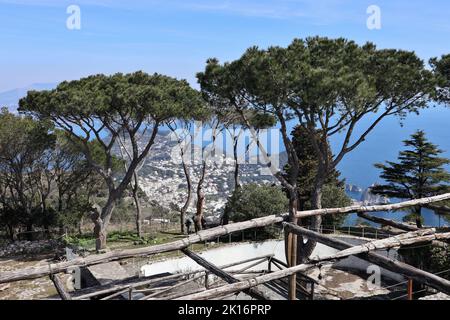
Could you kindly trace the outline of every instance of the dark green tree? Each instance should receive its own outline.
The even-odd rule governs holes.
[[[437,101],[448,105],[450,102],[450,54],[446,55],[443,55],[440,59],[436,58],[431,59],[430,63],[438,80],[436,99]]]
[[[277,215],[286,211],[287,213],[289,201],[280,187],[268,185],[260,185],[252,183],[250,184],[245,184],[234,190],[227,203],[224,210],[225,212],[233,222],[239,222],[271,215]]]
[[[32,240],[35,226],[42,226],[47,229],[55,220],[54,210],[48,206],[53,176],[51,168],[52,154],[56,139],[52,131],[53,127],[49,121],[37,121],[30,117],[23,117],[11,113],[4,107],[0,113],[0,211],[3,216],[2,220],[6,223],[10,232],[10,237],[14,239],[13,230],[18,223],[26,228],[27,239]]]
[[[292,133],[292,142],[297,154],[299,161],[299,174],[297,183],[298,189],[298,210],[307,210],[312,209],[311,198],[315,180],[315,175],[318,165],[318,157],[309,137],[308,132],[301,126],[296,126]],[[351,199],[345,194],[345,184],[344,180],[340,179],[340,173],[337,169],[333,169],[328,176],[325,182],[322,203],[323,208],[335,208],[347,206],[351,204]],[[325,215],[323,223],[329,226],[342,224],[347,215]],[[289,175],[290,168],[288,163],[284,169],[287,175]],[[329,151],[330,157],[332,154],[331,149]],[[306,219],[302,224],[307,223]]]
[[[202,110],[204,104],[199,93],[190,87],[187,82],[157,74],[149,75],[143,72],[136,72],[131,74],[116,74],[111,76],[99,75],[92,76],[75,81],[61,83],[55,90],[38,92],[32,91],[24,98],[20,100],[20,111],[29,113],[40,119],[52,120],[57,127],[67,132],[72,140],[81,147],[88,162],[103,179],[108,189],[108,197],[100,212],[92,214],[97,251],[106,247],[107,228],[116,203],[127,189],[136,169],[148,154],[160,127],[175,118],[191,119]],[[118,180],[114,173],[114,155],[113,150],[119,137],[124,131],[131,144],[131,159],[123,176]],[[93,140],[100,145],[102,155],[97,160],[90,147]],[[138,145],[137,136],[143,132],[147,133],[146,139]]]
[[[385,164],[376,164],[375,166],[382,170],[381,177],[388,183],[383,185],[379,185],[372,188],[372,192],[394,198],[405,199],[418,199],[437,195],[450,190],[450,173],[445,170],[444,166],[450,163],[450,159],[440,157],[443,151],[427,140],[424,131],[418,131],[412,135],[410,139],[404,141],[404,144],[407,149],[399,153],[398,162],[391,162],[389,161]],[[417,206],[412,213],[415,215],[417,227],[422,228],[421,206]]]

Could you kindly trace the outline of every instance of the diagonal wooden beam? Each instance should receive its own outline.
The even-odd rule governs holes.
[[[209,262],[197,254],[187,249],[183,249],[182,252],[187,256],[193,260],[207,270],[229,283],[235,283],[240,281],[230,274],[219,268],[213,264]],[[254,298],[260,300],[271,300],[265,293],[260,290],[256,288],[250,288],[244,291]]]
[[[54,285],[58,293],[62,300],[72,300],[72,298],[71,296],[65,288],[64,284],[60,277],[58,275],[54,274],[53,274],[49,276]]]
[[[246,290],[265,283],[275,280],[290,276],[299,272],[303,272],[328,262],[345,258],[351,255],[370,251],[376,249],[381,249],[392,246],[392,242],[388,242],[363,248],[361,246],[357,249],[350,248],[340,252],[318,258],[311,259],[309,263],[299,265],[258,277],[230,284],[217,288],[179,298],[181,300],[196,300],[209,299],[218,296]],[[435,231],[431,229],[427,230],[420,230],[420,232],[416,232],[414,237],[406,234],[400,235],[400,239],[395,239],[394,241],[396,246],[403,244],[410,244],[420,242],[426,237],[426,241],[431,241],[437,239],[441,240],[450,238],[450,233],[444,234],[428,234]]]
[[[360,217],[370,221],[384,225],[387,225],[395,228],[400,230],[409,231],[416,231],[420,229],[416,226],[398,222],[392,220],[376,217],[368,214],[364,212],[360,212],[357,214],[359,218]]]

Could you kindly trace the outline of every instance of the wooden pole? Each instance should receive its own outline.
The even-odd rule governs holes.
[[[446,294],[450,294],[450,281],[433,274],[414,267],[396,260],[391,259],[375,252],[369,252],[357,255],[357,257],[368,261],[393,272],[396,273],[402,274],[418,282],[426,285]],[[349,244],[341,240],[320,234],[310,230],[297,226],[286,224],[284,228],[302,235],[330,247],[340,250],[345,250],[353,247]]]
[[[364,212],[359,212],[358,215],[360,217],[370,221],[384,225],[388,225],[401,230],[408,231],[415,231],[419,229],[415,226],[390,220],[372,216]]]
[[[178,298],[180,300],[202,300],[209,299],[234,293],[246,290],[265,283],[287,277],[295,273],[302,272],[306,271],[317,266],[319,263],[312,263],[308,264],[304,264],[274,272],[254,278],[247,279],[234,283],[226,285],[216,288],[204,291],[197,294],[189,295]]]
[[[197,254],[187,249],[183,249],[182,252],[197,263],[203,267],[207,270],[216,275],[224,280],[229,283],[234,283],[239,282],[239,280],[201,257]],[[246,293],[256,299],[263,300],[271,300],[265,293],[260,290],[256,288],[249,288],[251,289],[245,290],[245,294]]]
[[[413,300],[413,281],[412,279],[408,279],[408,300]]]
[[[378,223],[384,225],[388,225],[401,230],[408,231],[415,231],[420,229],[416,226],[402,223],[387,219],[377,217],[369,215],[365,213],[358,213],[358,216],[367,220]],[[449,245],[448,244],[444,242],[438,241],[433,241],[433,245],[439,246],[444,248]],[[377,234],[377,229],[376,232]]]
[[[392,204],[385,205],[363,206],[352,206],[340,208],[319,209],[297,212],[296,217],[302,219],[300,218],[304,218],[317,215],[340,214],[354,213],[363,212],[376,212],[396,210],[409,207],[421,205],[423,206],[427,205],[431,203],[442,201],[450,199],[450,193],[437,196],[419,199],[403,202]]]
[[[54,285],[58,293],[62,300],[72,300],[72,298],[70,294],[66,290],[62,281],[58,275],[53,274],[49,276]]]
[[[297,238],[296,234],[292,233],[288,233],[287,239],[288,243],[288,264],[291,268],[292,267],[296,266],[297,260]],[[297,286],[296,274],[293,274],[289,276],[288,290],[288,299],[291,300],[296,300],[297,298],[297,291],[296,284]],[[298,219],[294,219],[295,222]]]
[[[161,291],[155,292],[140,299],[138,300],[149,300],[149,299],[157,296],[171,291],[177,288],[187,284],[195,281],[203,277],[203,274],[199,274],[201,275],[194,276],[193,278],[187,279],[186,280],[169,287],[170,288],[165,289]]]
[[[380,240],[377,240],[370,242],[341,251],[334,255],[333,254],[334,258],[345,257],[350,255],[354,255],[362,253],[376,250],[393,248],[417,243],[430,242],[434,240],[441,239],[450,238],[450,233],[436,234],[434,229],[424,229],[417,231],[411,232],[388,238]]]
[[[319,258],[311,259],[310,263],[299,265],[254,278],[245,280],[195,294],[190,295],[178,298],[182,300],[199,300],[210,299],[219,296],[245,290],[268,282],[286,277],[296,273],[306,271],[319,265],[323,265],[325,261],[339,260],[355,254],[366,252],[377,249],[383,249],[391,247],[393,241],[375,245],[364,248],[361,246],[356,246],[359,248],[350,248],[340,252]],[[416,236],[415,238],[401,237],[408,234],[398,236],[406,243],[410,244],[423,241],[424,237],[431,237],[429,236]],[[450,233],[446,234],[440,234],[440,235],[450,239]],[[422,230],[425,234],[431,230]],[[399,245],[399,241],[398,239],[394,241]],[[431,236],[437,237],[437,233]]]

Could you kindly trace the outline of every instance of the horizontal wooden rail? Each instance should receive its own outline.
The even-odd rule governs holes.
[[[416,206],[424,206],[428,204],[442,201],[450,199],[450,192],[442,195],[431,197],[419,199],[412,200],[398,203],[385,205],[363,206],[352,206],[340,208],[317,209],[315,210],[301,211],[297,212],[296,217],[299,218],[304,218],[312,216],[320,215],[335,214],[343,214],[363,212],[375,212],[396,210],[409,207]]]
[[[191,235],[183,239],[168,243],[142,248],[112,251],[106,253],[89,256],[85,258],[81,257],[68,261],[58,263],[54,263],[42,266],[0,273],[0,283],[4,283],[23,280],[39,278],[45,276],[62,272],[75,267],[81,267],[99,264],[111,261],[120,260],[129,258],[146,256],[161,253],[179,250],[186,248],[193,244],[214,239],[221,236],[230,234],[234,232],[254,228],[262,227],[282,222],[287,218],[287,214],[281,215],[273,215],[218,227],[201,231],[196,234]]]

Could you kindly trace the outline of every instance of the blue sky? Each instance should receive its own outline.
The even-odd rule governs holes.
[[[294,39],[317,35],[335,37],[342,36],[363,43],[370,40],[382,48],[396,48],[414,50],[424,60],[450,52],[450,0],[420,1],[412,0],[189,0],[108,1],[104,0],[0,0],[0,92],[25,87],[35,83],[55,83],[98,73],[130,72],[140,70],[150,73],[157,72],[188,80],[193,86],[197,87],[195,74],[203,69],[207,58],[216,57],[223,61],[236,60],[249,46],[287,45]],[[387,120],[375,130],[365,143],[346,158],[339,167],[348,182],[366,186],[378,180],[378,172],[372,163],[395,159],[404,139],[418,129],[425,129],[431,141],[440,145],[449,157],[448,122],[450,108],[444,108],[426,110],[420,117],[410,116],[402,128],[396,118]],[[73,3],[81,8],[81,30],[70,30],[66,29],[67,7]],[[367,9],[372,4],[381,8],[381,30],[369,30],[366,25],[368,16]],[[333,149],[337,150],[338,142],[332,141]]]
[[[450,52],[450,18],[450,2],[446,0],[424,1],[388,0],[281,0],[277,1],[261,0],[153,0],[147,1],[65,0],[0,0],[0,71],[0,92],[34,83],[51,83],[69,79],[75,79],[94,73],[128,72],[142,69],[147,72],[158,72],[186,79],[196,86],[195,73],[202,70],[206,58],[217,57],[222,61],[238,58],[248,46],[287,45],[293,38],[320,35],[334,37],[343,36],[360,42],[373,41],[380,47],[390,47],[414,50],[424,59]],[[368,5],[376,4],[381,8],[382,30],[369,30],[366,26]],[[66,28],[67,8],[71,3],[81,7],[81,30],[70,30]]]

